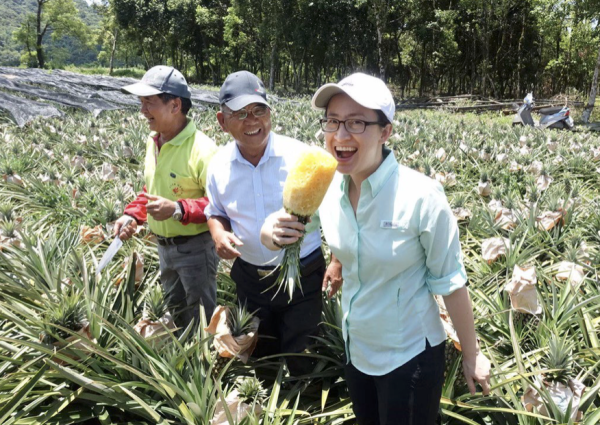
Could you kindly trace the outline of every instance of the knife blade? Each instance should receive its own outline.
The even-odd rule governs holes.
[[[118,235],[117,235],[104,254],[99,263],[96,270],[96,275],[99,275],[101,272],[112,259],[118,251],[122,246],[123,242]],[[122,226],[122,228],[127,226],[134,219],[130,218],[126,220]]]

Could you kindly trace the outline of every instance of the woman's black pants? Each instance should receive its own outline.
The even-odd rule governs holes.
[[[445,342],[432,348],[428,342],[426,350],[405,364],[389,373],[381,376],[373,376],[362,373],[350,363],[345,368],[346,380],[349,390],[357,425],[435,425],[438,420],[440,399],[444,380],[444,360]]]

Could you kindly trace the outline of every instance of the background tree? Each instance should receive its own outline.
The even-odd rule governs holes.
[[[35,49],[37,62],[37,66],[41,68],[45,67],[46,61],[43,44],[45,38],[50,32],[53,42],[67,35],[71,36],[83,43],[88,42],[88,32],[83,21],[79,16],[77,8],[72,0],[36,0],[35,27],[31,26],[32,20],[31,15],[28,15],[17,32],[16,37],[30,52],[31,46],[27,47],[33,37],[35,37]]]

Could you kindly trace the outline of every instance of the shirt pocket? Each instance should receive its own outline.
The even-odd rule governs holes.
[[[200,197],[200,188],[196,179],[181,173],[177,171],[171,170],[168,176],[168,182],[169,192],[172,199],[181,199],[196,198]]]

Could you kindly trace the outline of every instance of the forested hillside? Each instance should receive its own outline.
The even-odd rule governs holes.
[[[36,0],[0,0],[0,65],[18,66],[23,48],[13,40],[13,32],[18,29],[21,23],[28,13],[35,13],[37,6]],[[59,59],[64,64],[84,64],[94,62],[98,53],[96,49],[80,46],[70,38],[66,37],[54,44],[48,51],[51,58]],[[74,0],[81,17],[91,30],[98,27],[100,19],[97,13],[83,0]],[[50,47],[48,40],[44,40],[46,47]]]
[[[600,43],[596,24],[600,15],[600,3],[596,0],[503,0],[493,1],[453,0],[190,0],[169,1],[104,0],[111,20],[107,20],[104,46],[106,63],[113,52],[115,59],[133,64],[140,61],[145,67],[168,62],[198,81],[220,83],[228,72],[243,68],[259,73],[268,84],[304,92],[358,69],[378,75],[397,86],[401,95],[474,92],[499,98],[522,96],[528,89],[546,95],[589,91]]]

